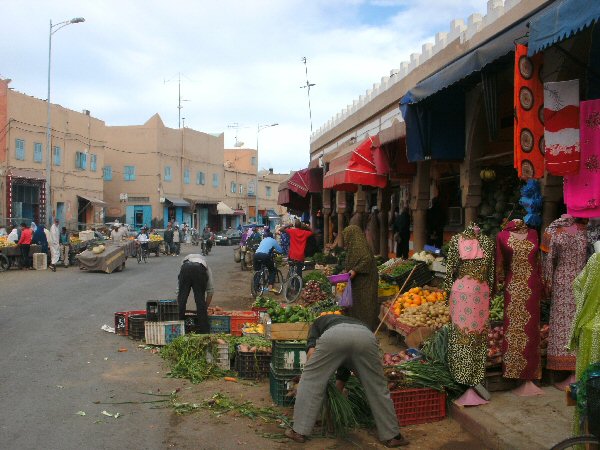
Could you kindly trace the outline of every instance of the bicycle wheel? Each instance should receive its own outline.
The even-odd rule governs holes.
[[[569,438],[562,441],[551,448],[551,450],[564,450],[571,449],[584,448],[592,450],[598,450],[600,447],[600,440],[592,435],[583,435]],[[588,445],[585,447],[579,447],[583,445]]]
[[[296,301],[300,296],[302,290],[303,284],[302,278],[298,274],[294,274],[286,281],[284,289],[284,295],[287,303],[292,303]]]
[[[283,275],[281,271],[277,269],[275,280],[273,284],[273,290],[274,290],[276,294],[281,294],[284,285],[284,281]]]
[[[0,255],[0,272],[8,270],[10,266],[9,260],[8,259],[5,255],[1,254]]]
[[[144,250],[143,249],[142,256],[144,263],[147,263],[148,255],[148,251]]]
[[[256,297],[262,294],[263,287],[262,280],[262,271],[255,271],[252,277],[251,284],[251,293],[253,297]]]
[[[142,257],[142,252],[140,248],[138,248],[136,254],[136,256],[138,264],[141,263]]]

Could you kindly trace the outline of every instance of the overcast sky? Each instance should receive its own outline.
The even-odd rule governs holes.
[[[0,29],[0,78],[12,78],[11,88],[42,99],[46,98],[49,19],[55,23],[80,16],[85,18],[85,23],[70,25],[53,35],[52,101],[74,110],[86,109],[109,125],[140,125],[155,113],[159,113],[166,125],[174,128],[178,126],[178,73],[181,73],[182,113],[186,126],[209,133],[225,132],[225,147],[233,147],[237,130],[230,125],[238,122],[237,138],[249,147],[255,148],[257,124],[279,123],[277,127],[260,131],[260,168],[272,167],[279,173],[306,167],[309,157],[310,124],[306,89],[299,89],[307,81],[301,57],[307,57],[309,81],[316,84],[311,91],[313,130],[317,129],[403,61],[440,31],[447,31],[453,18],[466,18],[474,12],[485,14],[486,0],[206,0],[172,1],[139,0],[89,1],[63,0],[15,1],[1,0],[3,23]]]

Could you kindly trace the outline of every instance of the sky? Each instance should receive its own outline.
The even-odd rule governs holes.
[[[259,167],[285,173],[306,167],[309,159],[310,125],[305,73],[302,57],[307,57],[308,80],[316,85],[310,91],[313,130],[317,129],[414,53],[420,53],[422,44],[434,41],[435,32],[448,31],[450,21],[477,12],[485,14],[486,0],[172,0],[168,2],[153,0],[59,0],[15,1],[1,0],[3,25],[0,29],[0,78],[12,78],[11,88],[44,100],[47,96],[48,42],[49,21],[56,23],[76,17],[86,18],[84,23],[72,24],[56,32],[52,39],[52,78],[51,101],[77,111],[85,109],[108,125],[139,125],[157,112],[168,127],[178,128],[178,89],[180,85],[185,126],[208,133],[225,133],[225,148],[232,148],[237,138],[245,147],[256,148],[258,126],[278,123],[273,127],[265,127],[258,133]]]

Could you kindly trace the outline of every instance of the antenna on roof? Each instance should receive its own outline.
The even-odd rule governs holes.
[[[312,87],[316,85],[314,83],[310,83],[308,79],[307,62],[307,58],[302,56],[301,61],[304,63],[305,67],[306,80],[306,84],[302,86],[299,87],[307,89],[308,100],[309,114],[310,124],[311,136],[313,132],[312,119],[312,115],[310,97],[310,93],[311,87]]]
[[[243,146],[244,144],[244,142],[238,140],[238,135],[240,126],[239,123],[236,122],[228,125],[226,126],[229,128],[231,128],[236,130],[234,147],[239,148]]]

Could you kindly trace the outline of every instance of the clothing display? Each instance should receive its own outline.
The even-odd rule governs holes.
[[[484,378],[487,349],[487,334],[489,311],[490,293],[494,284],[494,242],[480,231],[479,227],[472,223],[464,232],[453,236],[450,241],[447,259],[447,271],[443,288],[449,293],[449,305],[451,320],[449,329],[448,362],[451,374],[456,381],[463,384],[473,386],[481,382]]]
[[[585,218],[600,217],[600,99],[580,102],[580,140],[581,162],[578,174],[565,176],[564,181],[564,201],[567,207],[567,212],[573,216]]]
[[[580,156],[579,109],[579,80],[569,80],[571,81],[551,82],[544,83],[544,132],[546,167],[549,174],[560,176],[577,174],[579,170]]]
[[[534,230],[529,228],[520,220],[513,220],[497,235],[496,254],[496,284],[505,284],[504,301],[504,338],[502,347],[503,359],[503,377],[526,380],[540,379],[541,375],[540,342],[540,302],[542,290],[541,270],[539,260],[538,233]]]
[[[515,52],[514,99],[515,110],[514,129],[514,166],[517,170],[519,178],[524,179],[544,177],[544,153],[545,149],[544,140],[544,100],[543,87],[541,79],[541,72],[543,60],[543,54],[539,53],[531,58],[527,57],[527,46],[517,43]]]
[[[551,303],[548,342],[547,369],[574,371],[576,359],[574,353],[565,349],[569,341],[572,323],[575,313],[575,301],[572,288],[575,277],[581,272],[587,261],[587,237],[585,225],[578,223],[572,218],[566,217],[557,220],[568,225],[561,227],[550,225],[549,241],[549,250],[543,261],[543,276],[546,292],[550,294]]]
[[[600,220],[596,219],[590,219],[587,225],[587,230],[588,252],[588,256],[594,255],[594,243],[600,241]]]

